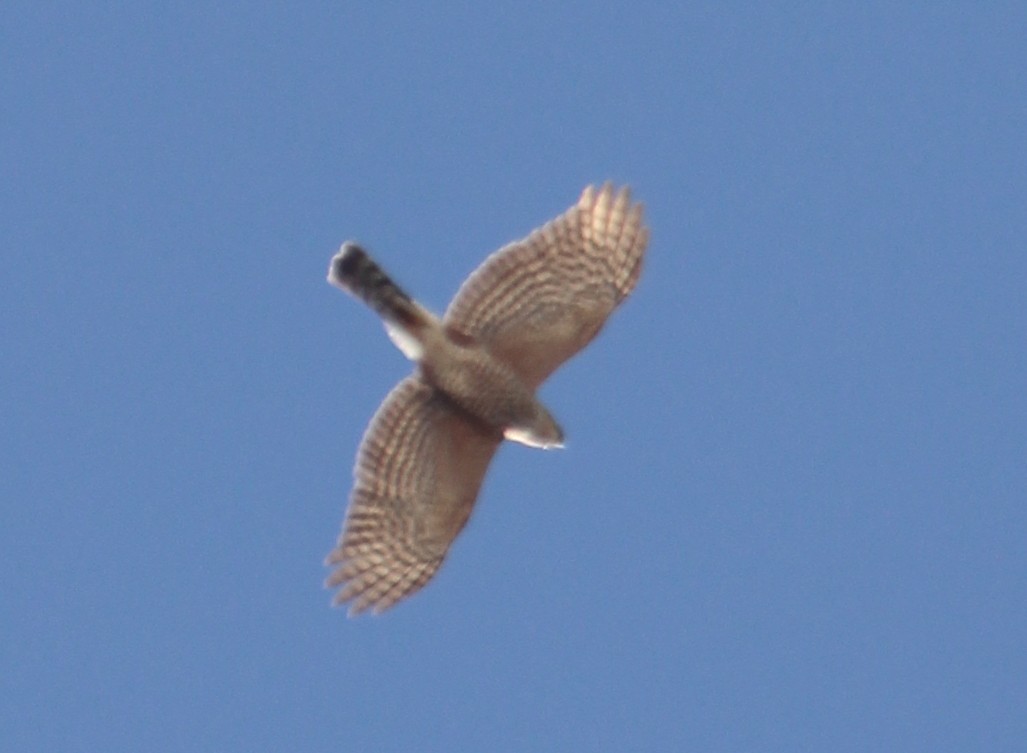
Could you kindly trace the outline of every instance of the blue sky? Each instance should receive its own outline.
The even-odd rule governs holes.
[[[390,3],[237,6],[8,4],[0,31],[3,287],[0,374],[3,599],[0,609],[0,737],[10,751],[229,751],[1020,750],[1027,735],[1027,397],[1027,47],[1027,12],[1013,3],[690,4]],[[511,445],[500,450],[471,523],[433,584],[383,617],[352,620],[330,606],[322,560],[337,536],[359,437],[380,399],[410,369],[370,312],[325,283],[326,263],[343,239],[360,238],[409,290],[438,311],[484,255],[570,206],[586,183],[626,181],[646,205],[653,236],[642,283],[593,346],[555,375],[541,393],[568,433],[568,450],[545,453]]]

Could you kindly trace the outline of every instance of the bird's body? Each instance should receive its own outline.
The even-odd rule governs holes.
[[[329,281],[363,300],[381,315],[391,339],[419,368],[389,394],[368,428],[358,454],[354,488],[340,541],[326,561],[336,567],[327,584],[340,587],[336,603],[352,601],[351,614],[370,608],[379,613],[421,587],[433,576],[470,514],[489,463],[503,438],[538,447],[562,447],[563,431],[535,395],[535,389],[556,367],[580,350],[598,333],[609,314],[636,284],[648,237],[640,204],[632,204],[626,188],[615,194],[608,183],[597,193],[589,186],[575,207],[522,240],[497,251],[468,278],[441,320],[412,299],[356,244],[345,243],[329,267]]]
[[[496,358],[483,346],[472,338],[454,338],[451,331],[444,330],[435,347],[426,349],[425,358],[420,361],[420,370],[424,378],[458,406],[486,426],[498,430],[507,438],[532,446],[547,448],[563,446],[563,432],[547,410],[509,365]]]
[[[425,380],[485,427],[489,427],[510,438],[533,446],[556,447],[562,445],[562,432],[549,413],[510,365],[493,356],[483,344],[474,337],[444,323],[407,296],[360,247],[347,242],[333,259],[329,277],[333,284],[363,299],[384,317],[389,334],[400,349],[420,366],[419,372]]]

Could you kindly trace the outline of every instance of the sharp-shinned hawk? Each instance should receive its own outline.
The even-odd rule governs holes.
[[[525,237],[493,253],[462,285],[441,320],[415,301],[394,283],[357,244],[346,242],[332,259],[327,277],[331,283],[359,298],[379,313],[392,340],[418,367],[389,393],[366,430],[354,469],[355,482],[338,545],[325,560],[334,569],[325,583],[338,588],[333,603],[350,602],[350,615],[370,609],[380,613],[424,586],[435,574],[470,515],[490,461],[503,438],[542,448],[562,447],[564,433],[534,391],[554,370],[594,339],[610,314],[637,284],[648,237],[641,204],[632,202],[627,187],[615,192],[609,182],[597,191],[589,185],[575,206]]]

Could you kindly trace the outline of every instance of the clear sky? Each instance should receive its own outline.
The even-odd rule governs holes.
[[[1027,18],[1022,3],[668,3],[515,3],[87,4],[8,3],[0,29],[0,237],[4,263],[0,339],[0,744],[8,751],[1015,751],[1027,740]],[[384,616],[352,620],[330,606],[322,561],[339,532],[357,443],[379,401],[410,368],[369,311],[324,282],[328,260],[345,238],[361,239],[408,290],[439,311],[483,256],[570,206],[588,182],[628,182],[646,206],[653,237],[640,285],[597,341],[542,388],[545,399],[568,433],[568,449],[547,453],[509,445],[498,453],[474,516],[434,583]]]

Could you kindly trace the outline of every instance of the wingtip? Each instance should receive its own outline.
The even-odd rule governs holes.
[[[583,190],[580,196],[578,204],[579,208],[585,208],[589,207],[594,203],[595,191],[594,185],[588,184]]]
[[[615,191],[615,183],[611,180],[606,180],[596,188],[595,184],[589,184],[582,192],[578,204],[580,208],[591,208],[601,202],[621,205],[626,207],[631,206],[632,194],[630,186],[625,184]],[[640,206],[638,203],[633,206]]]

